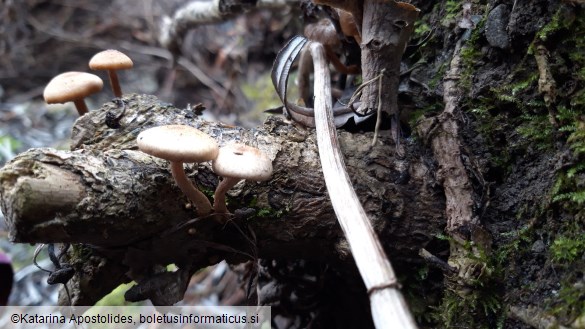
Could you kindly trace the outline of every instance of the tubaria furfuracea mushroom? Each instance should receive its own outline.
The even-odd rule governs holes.
[[[77,110],[80,116],[88,112],[87,106],[85,103],[84,98],[92,94],[99,92],[103,87],[103,81],[97,76],[89,73],[72,71],[60,74],[56,76],[48,83],[43,92],[43,96],[47,104],[74,102]]]
[[[272,162],[268,156],[256,148],[237,143],[233,143],[220,148],[217,158],[212,161],[212,168],[216,174],[224,178],[217,186],[214,196],[214,211],[217,213],[228,213],[225,200],[225,193],[243,179],[253,181],[264,181],[269,179],[272,174]]]
[[[103,51],[96,54],[90,59],[89,66],[91,70],[107,70],[109,76],[111,87],[116,98],[117,97],[121,97],[122,93],[116,70],[129,69],[133,67],[133,62],[128,56],[117,50],[109,49],[104,51]]]
[[[210,202],[205,195],[194,186],[186,175],[183,167],[183,163],[199,163],[212,160],[216,158],[218,154],[218,146],[214,139],[198,129],[184,125],[168,125],[166,126],[159,126],[142,131],[137,138],[137,143],[140,150],[152,156],[170,161],[171,165],[171,172],[177,184],[183,193],[195,204],[198,214],[201,216],[209,214],[212,210]]]

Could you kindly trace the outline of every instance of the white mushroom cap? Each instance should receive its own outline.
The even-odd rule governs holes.
[[[48,104],[59,103],[64,103],[81,99],[98,92],[103,88],[103,81],[97,76],[89,73],[72,71],[60,74],[54,77],[47,85],[44,90],[43,95],[45,100]]]
[[[220,148],[218,156],[212,163],[213,170],[218,175],[223,177],[238,178],[255,181],[264,181],[269,179],[272,174],[272,162],[268,156],[256,148],[237,143],[233,143]]]
[[[137,143],[140,150],[153,156],[174,162],[195,163],[207,161],[215,159],[218,154],[218,146],[215,140],[203,132],[193,127],[182,125],[169,125],[151,128],[143,131],[137,136]]]
[[[113,49],[109,49],[96,54],[90,59],[89,66],[92,70],[112,70],[129,69],[133,67],[133,62],[128,56],[121,52]]]

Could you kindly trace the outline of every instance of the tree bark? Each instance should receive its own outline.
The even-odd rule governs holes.
[[[393,1],[365,0],[363,10],[362,37],[361,49],[362,67],[362,80],[367,83],[362,93],[360,109],[365,113],[379,108],[395,121],[392,130],[395,140],[398,140],[398,130],[397,121],[399,112],[398,103],[398,86],[400,78],[400,65],[404,51],[414,29],[414,23],[418,16],[419,10],[411,4]],[[379,115],[378,120],[382,120]]]
[[[288,124],[278,117],[270,117],[261,128],[249,130],[203,121],[189,109],[178,109],[160,102],[152,96],[128,95],[123,98],[125,108],[117,129],[109,128],[105,117],[118,116],[124,109],[116,103],[107,103],[99,110],[90,112],[76,120],[72,135],[72,151],[60,151],[49,149],[32,149],[16,157],[0,171],[0,187],[1,201],[12,241],[31,243],[63,242],[88,244],[100,254],[116,260],[134,272],[156,265],[174,263],[196,268],[225,259],[233,263],[252,258],[326,259],[332,256],[350,261],[349,253],[329,201],[321,171],[314,133]],[[393,142],[385,138],[373,151],[368,148],[371,134],[353,134],[339,131],[339,142],[345,154],[348,171],[365,210],[388,252],[399,261],[413,261],[419,248],[425,246],[444,226],[444,200],[422,151],[409,143],[410,166],[406,170],[392,155]],[[212,218],[194,219],[195,212],[173,182],[168,163],[151,157],[137,150],[135,139],[139,132],[153,126],[167,124],[187,124],[198,128],[213,136],[222,145],[234,140],[260,148],[272,159],[275,170],[271,180],[263,183],[247,182],[238,184],[230,193],[227,205],[235,215],[225,227]],[[210,197],[219,180],[207,162],[196,167],[186,166],[186,173]],[[55,205],[52,188],[36,188],[64,179],[71,188],[59,204]]]

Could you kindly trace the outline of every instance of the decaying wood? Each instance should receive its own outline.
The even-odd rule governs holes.
[[[325,56],[325,47],[319,43],[312,43],[309,45],[315,68],[315,119],[318,148],[324,177],[334,211],[350,247],[353,257],[370,296],[372,315],[376,328],[417,328],[416,324],[400,291],[398,282],[389,260],[386,255],[356,194],[347,171],[339,145],[333,115],[332,106],[330,74]]]
[[[320,167],[315,135],[311,131],[301,130],[277,117],[269,118],[263,126],[251,130],[203,121],[190,109],[178,109],[145,95],[127,95],[122,100],[127,104],[118,129],[108,127],[106,117],[118,116],[123,109],[118,103],[110,102],[78,119],[73,127],[71,151],[32,149],[18,156],[0,170],[0,200],[12,241],[29,243],[68,242],[85,244],[85,252],[75,252],[71,260],[78,273],[71,282],[70,289],[75,295],[74,303],[86,304],[111,291],[89,283],[88,277],[101,278],[110,270],[126,275],[112,278],[120,283],[126,280],[148,281],[156,266],[174,263],[190,271],[225,259],[235,263],[255,257],[269,258],[342,259],[348,254],[327,194]],[[372,133],[355,134],[339,131],[339,141],[352,182],[375,231],[381,236],[384,248],[398,261],[409,262],[444,226],[444,199],[433,178],[430,162],[415,145],[407,144],[410,165],[405,171],[393,156],[393,142],[383,137],[375,149],[368,148]],[[230,192],[228,208],[236,215],[224,226],[212,217],[194,219],[195,212],[173,182],[168,163],[137,152],[136,137],[143,129],[166,124],[188,124],[206,132],[223,145],[233,140],[257,147],[273,158],[274,173],[271,180],[263,183],[241,182]],[[207,162],[198,166],[186,165],[187,174],[209,197],[219,181]],[[43,194],[43,186],[64,177],[72,188],[61,205],[55,207],[53,198],[30,198],[31,187],[35,187],[35,194]],[[38,209],[47,206],[37,217],[22,209],[30,208],[29,199]],[[90,262],[84,257],[91,257],[96,261]]]
[[[365,86],[362,93],[360,111],[365,112],[375,110],[379,107],[392,118],[393,122],[392,132],[396,141],[398,137],[397,116],[399,112],[397,99],[398,95],[398,87],[400,76],[400,65],[403,53],[414,29],[414,23],[418,16],[419,10],[412,5],[404,2],[372,0],[365,0],[363,8],[362,39],[361,47],[362,73],[362,81],[373,81]],[[381,85],[377,83],[377,76],[381,81]]]
[[[4,171],[0,177],[4,183],[13,186],[3,196],[11,200],[3,210],[6,218],[22,218],[19,222],[13,225],[23,225],[13,231],[19,231],[31,223],[35,224],[44,222],[53,219],[55,213],[71,211],[83,198],[83,186],[76,175],[49,163],[38,163],[30,161],[15,161],[8,172]],[[52,150],[46,150],[50,158]]]
[[[463,296],[469,293],[471,284],[473,282],[481,277],[485,278],[489,275],[487,265],[481,259],[481,255],[489,252],[491,244],[491,237],[481,226],[479,218],[473,209],[473,199],[474,191],[462,159],[458,122],[459,101],[463,92],[459,85],[461,68],[461,42],[459,42],[454,52],[449,68],[444,78],[444,99],[445,107],[443,111],[438,117],[427,119],[418,126],[419,134],[429,139],[434,154],[439,166],[437,177],[445,190],[447,223],[446,231],[450,238],[450,256],[448,262],[449,266],[457,270],[456,274],[446,272],[448,280],[452,281],[452,287],[455,292]]]

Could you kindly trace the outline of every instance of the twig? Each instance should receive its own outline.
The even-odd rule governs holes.
[[[539,73],[538,86],[538,90],[543,96],[546,105],[549,111],[549,120],[554,127],[558,127],[558,122],[556,118],[557,112],[556,114],[555,104],[557,93],[556,82],[552,74],[549,62],[549,53],[545,46],[541,44],[535,44],[535,49],[534,54],[537,64]]]
[[[385,70],[386,69],[382,69],[381,73],[379,74],[378,85],[378,89],[377,110],[377,118],[375,126],[374,134],[372,142],[372,147],[376,144],[379,132],[381,126],[382,116],[382,78],[384,74]]]
[[[377,328],[416,328],[416,325],[400,291],[399,286],[390,262],[386,256],[365,212],[358,199],[347,172],[339,145],[333,118],[330,83],[330,75],[323,46],[318,43],[311,43],[310,48],[314,63],[315,73],[315,121],[318,147],[323,173],[330,199],[339,223],[349,243],[355,261],[369,293],[373,319]]]
[[[442,270],[444,272],[448,274],[455,274],[457,273],[457,269],[451,266],[446,262],[442,260],[425,249],[423,248],[419,250],[419,254],[428,264],[438,268]]]

